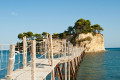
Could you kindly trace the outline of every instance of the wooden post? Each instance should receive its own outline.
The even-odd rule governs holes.
[[[52,39],[52,35],[50,35],[50,49],[51,61],[52,70],[51,71],[51,80],[55,80],[54,73],[54,69],[53,56],[53,46]]]
[[[23,67],[24,69],[27,65],[27,46],[26,37],[27,36],[23,37]]]
[[[64,42],[64,57],[66,60],[66,39]],[[65,80],[67,80],[67,62],[65,62]]]
[[[48,33],[45,41],[45,60],[48,52]]]
[[[9,58],[8,67],[7,76],[7,80],[12,80],[12,74],[14,66],[15,53],[15,45],[10,45],[10,49]]]
[[[48,48],[48,58],[49,66],[51,63],[50,59],[51,61],[50,56],[50,50],[51,52],[50,45],[50,35],[48,35],[48,43],[47,41],[48,45],[47,44]]]
[[[68,80],[70,80],[70,59],[68,62]],[[70,56],[70,42],[68,42],[68,53]],[[69,60],[69,55],[68,58]]]
[[[32,62],[31,71],[31,80],[36,80],[36,76],[35,72],[36,68],[36,42],[37,41],[33,40],[30,42],[32,43],[31,48],[31,64]]]
[[[46,58],[46,39],[45,41],[44,49],[45,55],[45,60]]]
[[[64,42],[64,58],[66,58],[66,39]]]
[[[78,65],[77,58],[78,54],[77,53],[77,46],[75,50],[76,56],[75,58],[76,66]]]

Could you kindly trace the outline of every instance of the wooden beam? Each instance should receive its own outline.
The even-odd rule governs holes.
[[[73,76],[73,80],[76,80],[76,78],[74,70],[72,65],[72,61],[70,61],[70,66],[72,73]]]

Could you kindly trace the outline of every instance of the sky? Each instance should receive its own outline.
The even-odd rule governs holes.
[[[105,42],[105,46],[106,48],[113,47],[120,47],[120,0],[0,0],[0,44],[15,44],[15,43],[20,40],[16,36],[20,33],[31,31],[34,33],[38,33],[47,32],[52,34],[55,33],[60,33],[67,29],[69,25],[70,26],[74,26],[74,24],[77,20],[81,18],[90,20],[92,25],[96,24],[100,24],[104,29],[105,30],[101,33],[104,35]]]

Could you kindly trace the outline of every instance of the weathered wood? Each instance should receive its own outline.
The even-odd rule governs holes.
[[[69,67],[68,65],[68,80],[70,80],[70,74],[71,76],[70,71],[70,60],[68,63]]]
[[[7,80],[12,80],[13,75],[12,77],[12,75],[14,66],[15,54],[15,45],[10,45],[10,49],[9,58],[8,67],[7,76]]]
[[[48,60],[49,64],[51,64],[50,53],[50,49],[51,51],[50,47],[51,46],[50,43],[51,38],[50,40],[50,35],[48,35],[48,41],[47,39],[48,46],[47,44],[48,48]]]
[[[52,70],[51,71],[51,80],[55,80],[54,74],[54,70],[53,63],[54,65],[53,60],[53,46],[52,39],[52,35],[50,35],[50,49],[51,61]]]
[[[57,67],[58,71],[59,79],[62,80],[63,80],[60,68],[59,66]]]
[[[70,80],[71,74],[73,78],[73,80],[76,80],[76,76],[75,74],[77,71],[78,63],[80,59],[80,58],[77,57],[81,56],[82,59],[84,55],[84,52],[82,55],[80,51],[77,51],[80,49],[78,48],[73,47],[72,43],[70,46],[71,50],[70,48],[71,51],[69,51],[69,44],[67,44],[68,45],[66,46],[66,42],[64,41],[66,40],[62,40],[63,44],[62,43],[63,47],[63,50],[61,51],[65,51],[63,53],[63,57],[53,59],[53,50],[52,35],[50,35],[49,39],[48,38],[47,42],[49,41],[49,43],[47,43],[47,48],[48,47],[47,49],[51,52],[49,52],[50,56],[50,60],[48,59],[37,59],[35,55],[36,54],[35,51],[36,53],[35,49],[36,51],[35,47],[36,49],[35,45],[37,44],[33,45],[32,45],[31,54],[31,56],[34,56],[30,58],[33,58],[31,59],[32,65],[27,66],[26,68],[22,70],[23,69],[19,70],[21,69],[16,70],[14,74],[14,78],[13,79],[19,80],[23,80],[25,77],[25,80],[45,80],[47,75],[50,73],[51,73],[51,80],[55,80],[55,76],[56,76],[60,76],[59,77],[60,80],[66,79],[64,80]],[[62,71],[60,65],[56,66],[57,64],[61,64],[63,63]],[[31,73],[32,79],[29,77],[27,76],[30,76]],[[49,65],[48,61],[50,61],[51,64]],[[32,41],[32,44],[35,43],[36,42]],[[72,55],[67,56],[65,55],[70,54]],[[55,69],[55,75],[54,74],[54,67]],[[70,72],[71,69],[72,75]],[[58,74],[56,74],[57,72],[58,70]],[[68,47],[67,50],[66,49],[66,48],[67,47]],[[43,41],[42,44],[44,43]],[[31,68],[32,66],[32,70]]]
[[[66,58],[66,48],[67,50],[66,45],[66,39],[64,42],[64,58]],[[67,80],[67,62],[65,62],[65,80]]]
[[[65,62],[65,80],[67,80],[67,62]]]
[[[36,68],[36,42],[37,41],[33,40],[30,42],[32,43],[31,48],[31,64],[32,62],[31,71],[31,80],[36,80],[36,72],[35,74]]]
[[[72,61],[70,61],[70,67],[72,72],[73,80],[76,80],[76,78],[74,70],[72,65]]]
[[[68,62],[68,80],[70,80],[70,74],[71,76],[70,71],[70,59]],[[71,55],[70,54],[70,43],[69,40],[67,46],[68,44],[68,55]],[[69,60],[69,56],[68,57]]]
[[[23,39],[23,67],[24,69],[27,65],[27,45],[26,36],[24,36]]]

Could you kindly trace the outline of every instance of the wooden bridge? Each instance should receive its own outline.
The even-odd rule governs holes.
[[[84,48],[82,47],[77,47],[73,46],[70,42],[65,40],[63,43],[61,55],[57,53],[55,54],[54,55],[53,51],[54,53],[53,48],[52,36],[50,34],[49,38],[47,35],[46,44],[47,46],[45,50],[47,51],[43,54],[45,57],[43,58],[36,58],[36,41],[34,40],[31,41],[31,62],[30,60],[27,64],[27,44],[26,37],[23,38],[23,67],[20,69],[16,69],[18,70],[13,71],[14,66],[15,46],[13,45],[10,46],[9,60],[8,67],[7,76],[7,80],[46,80],[46,78],[50,73],[51,75],[51,80],[55,80],[55,76],[56,77],[60,80],[76,80],[76,74],[78,70],[78,66],[79,66],[81,61],[82,61],[84,54]],[[53,57],[57,54],[58,55],[57,58],[55,58]],[[48,55],[48,59],[47,57],[46,59],[46,55]]]

